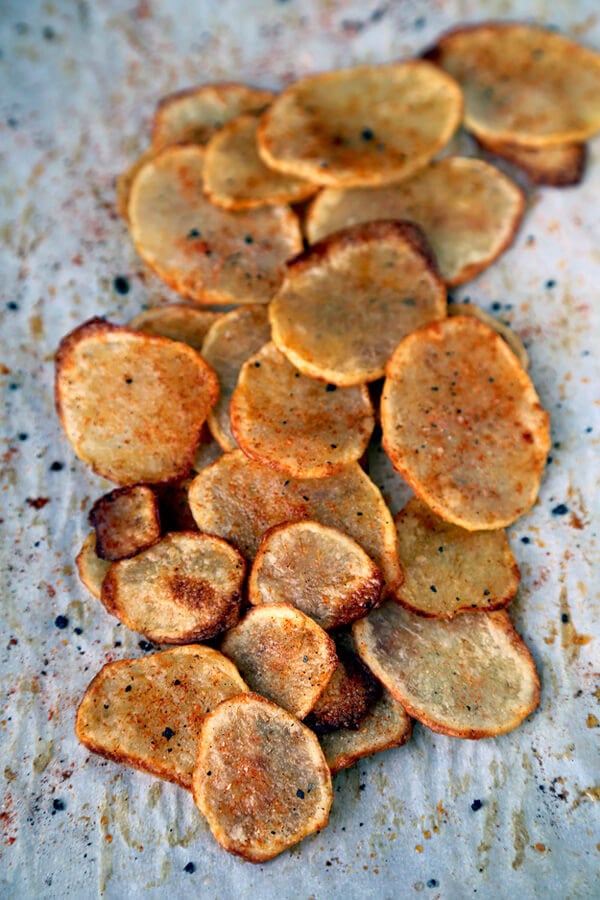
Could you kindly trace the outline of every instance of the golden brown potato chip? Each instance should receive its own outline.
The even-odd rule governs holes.
[[[327,189],[321,192],[312,203],[307,218],[306,228],[309,241],[313,243],[343,228],[374,220],[389,219],[410,220],[422,228],[434,254],[442,278],[448,285],[458,285],[470,279],[496,259],[512,242],[524,211],[524,197],[520,188],[497,168],[479,159],[451,156],[431,164],[401,184],[379,189]]]
[[[156,155],[156,151],[150,148],[145,151],[128,167],[126,171],[117,177],[116,182],[116,203],[118,212],[127,223],[129,220],[129,215],[128,210],[130,193],[132,185],[138,173],[146,163],[153,159]]]
[[[210,328],[220,317],[219,313],[201,309],[187,304],[169,304],[148,309],[135,316],[128,324],[129,329],[157,335],[187,344],[200,352],[205,337]]]
[[[287,602],[311,617],[325,630],[347,624],[363,616],[380,601],[384,576],[358,543],[341,531],[309,520],[275,526],[268,530],[262,540],[252,567],[248,585],[249,602],[254,605]]]
[[[137,333],[99,319],[92,319],[73,331],[62,340],[56,355],[56,373],[55,392],[57,411],[65,432],[78,457],[92,466],[97,473],[121,484],[153,483],[184,477],[190,469],[199,440],[202,424],[218,396],[218,383],[214,372],[196,351],[185,345],[160,337]]]
[[[241,212],[230,212],[214,206],[203,194],[204,148],[191,145],[167,148],[141,169],[132,186],[129,204],[130,231],[138,252],[159,277],[182,295],[198,302],[214,304],[268,303],[282,280],[286,261],[303,249],[298,220],[288,206],[272,206]]]
[[[529,357],[521,339],[513,330],[495,317],[481,309],[481,308],[471,303],[453,303],[448,306],[447,311],[448,316],[458,316],[467,315],[472,316],[485,324],[499,334],[514,353],[524,370],[529,370]]]
[[[269,167],[321,184],[339,186],[358,185],[379,185],[401,180],[424,166],[449,140],[459,124],[462,112],[462,98],[459,86],[429,63],[414,60],[409,62],[355,67],[306,77],[294,83],[278,96],[262,118],[258,134],[259,152]]]
[[[358,760],[385,750],[401,746],[409,740],[412,732],[412,721],[400,703],[395,700],[385,688],[381,697],[363,720],[357,730],[344,728],[321,736],[320,741],[326,760],[332,774],[355,764]]]
[[[245,575],[245,562],[238,552],[223,540],[214,536],[192,532],[178,532],[167,535],[157,544],[133,558],[113,563],[103,582],[101,600],[107,610],[130,628],[143,634],[155,643],[182,644],[212,638],[239,621],[242,588]]]
[[[256,89],[243,84],[231,83],[215,83],[176,92],[163,98],[158,105],[153,124],[152,142],[155,151],[174,144],[185,143],[204,144],[226,123],[243,113],[260,112],[267,107],[275,95],[268,91]]]
[[[339,388],[300,373],[273,344],[269,343],[243,364],[230,405],[230,415],[232,431],[240,447],[247,456],[263,464],[299,478],[322,478],[340,471],[350,463],[359,459],[365,453],[375,422],[373,410],[366,385]]]
[[[216,650],[201,645],[192,645],[167,650],[140,658],[111,662],[105,665],[89,685],[77,712],[76,736],[88,749],[112,760],[132,766],[190,789],[199,736],[204,718],[222,701],[246,692],[247,688],[233,664]]]
[[[113,561],[133,556],[157,542],[161,535],[161,525],[157,500],[154,492],[148,485],[134,485],[114,490],[98,499],[94,504],[89,515],[89,521],[96,531],[96,555],[102,559]]]
[[[240,369],[243,363],[270,340],[270,330],[267,308],[263,306],[247,306],[224,314],[210,329],[206,336],[202,350],[203,356],[216,371],[220,385],[220,395],[216,405],[209,414],[208,423],[214,437],[225,451],[237,449],[237,443],[232,435],[229,414],[230,400],[237,383]]]
[[[540,147],[585,140],[600,129],[600,55],[573,42],[561,35],[538,27],[519,23],[484,23],[460,28],[442,37],[427,56],[458,81],[463,91],[465,106],[464,119],[466,127],[476,135],[493,140],[535,147]]]
[[[384,447],[393,464],[420,497],[442,518],[469,530],[497,529],[510,524],[529,509],[537,497],[549,447],[549,416],[542,408],[535,389],[513,353],[499,335],[471,316],[457,316],[425,326],[403,340],[388,363],[381,407]]]
[[[326,827],[333,798],[330,773],[316,736],[289,713],[255,694],[247,694],[224,702],[206,720],[202,729],[193,781],[193,794],[196,803],[207,820],[213,836],[226,850],[253,862],[262,862],[272,858],[308,835]]]
[[[295,479],[265,467],[249,459],[239,450],[224,456],[197,476],[190,487],[189,500],[193,515],[200,530],[221,536],[232,543],[250,560],[255,556],[264,533],[273,526],[286,522],[310,519],[343,531],[359,543],[384,574],[388,589],[393,589],[403,577],[398,561],[395,530],[392,518],[378,490],[356,462],[328,479]]]
[[[102,583],[110,567],[111,563],[105,560],[99,558],[96,552],[96,535],[95,531],[91,531],[87,536],[76,558],[76,563],[80,579],[84,585],[97,599],[101,599],[101,591]]]
[[[518,567],[504,531],[469,531],[440,519],[420,500],[413,498],[396,518],[400,557],[406,579],[397,594],[397,599],[410,610],[419,614],[439,618],[449,618],[460,612],[489,611],[506,606],[516,593],[520,578]]]
[[[244,115],[230,122],[212,137],[206,149],[204,172],[204,183],[205,191],[210,200],[217,205],[232,210],[249,209],[266,205],[293,203],[299,202],[314,194],[319,187],[315,184],[277,171],[265,165],[258,153],[256,140],[259,121],[254,115]]]
[[[571,143],[545,147],[527,147],[517,144],[500,142],[480,137],[477,141],[484,149],[498,157],[502,158],[522,169],[531,181],[536,184],[563,187],[579,184],[584,174],[587,152],[585,143]]]
[[[364,223],[331,236],[313,247],[288,266],[287,277],[269,308],[273,341],[297,368],[306,375],[324,379],[339,386],[351,386],[375,380],[383,376],[387,359],[402,338],[420,326],[446,316],[446,291],[419,229],[409,223],[387,222]]]
[[[449,620],[426,618],[413,614],[396,603],[388,602],[352,626],[356,650],[375,675],[412,716],[436,732],[462,738],[476,739],[498,735],[516,728],[539,704],[540,686],[534,662],[528,649],[514,629],[506,612],[464,614]]]
[[[310,712],[325,689],[337,665],[337,658],[334,641],[313,620],[298,610],[286,604],[272,604],[252,608],[238,624],[227,632],[221,644],[221,651],[234,662],[250,689],[270,699],[299,718],[303,718]]]

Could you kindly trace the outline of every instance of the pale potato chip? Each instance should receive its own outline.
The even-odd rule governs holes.
[[[412,721],[400,703],[395,700],[385,688],[381,697],[363,720],[357,730],[344,728],[321,736],[320,741],[326,760],[332,774],[351,766],[363,758],[388,749],[402,746],[410,739],[412,732]]]
[[[264,533],[273,526],[286,522],[310,519],[343,531],[358,542],[384,574],[388,590],[392,590],[403,579],[398,560],[394,523],[379,491],[356,462],[328,479],[295,479],[265,467],[249,459],[239,450],[224,456],[197,476],[190,487],[189,501],[196,523],[201,531],[218,535],[231,542],[250,560],[255,556]]]
[[[447,311],[448,316],[460,316],[467,315],[475,318],[482,322],[495,331],[500,335],[516,356],[524,370],[529,370],[529,357],[521,339],[513,330],[495,317],[481,309],[481,308],[471,303],[453,303],[448,306]]]
[[[133,558],[113,563],[102,584],[101,600],[107,610],[130,628],[143,634],[155,643],[180,644],[209,639],[236,624],[239,619],[242,590],[246,565],[240,554],[223,540],[214,536],[192,532],[175,532],[167,535],[157,544]]]
[[[468,157],[450,156],[431,164],[401,184],[379,189],[325,189],[313,200],[307,217],[306,228],[309,241],[313,243],[343,228],[374,220],[388,219],[412,221],[422,228],[431,247],[442,278],[449,285],[458,285],[472,278],[496,259],[512,242],[524,211],[524,197],[520,188],[497,168],[481,160]]]
[[[300,521],[276,526],[268,530],[264,536],[253,564],[248,584],[248,599],[252,605],[287,602],[311,617],[324,629],[336,628],[362,617],[380,602],[384,576],[358,543],[342,531],[311,521]]]
[[[221,643],[221,651],[234,662],[249,687],[300,718],[304,718],[312,709],[325,689],[335,670],[338,662],[334,642],[311,618],[287,604],[274,604],[255,607],[249,610],[239,624],[228,631]]]
[[[230,122],[212,137],[206,149],[204,172],[204,183],[205,191],[210,200],[217,205],[232,210],[250,209],[261,206],[300,202],[314,194],[319,189],[316,184],[277,171],[265,165],[258,153],[257,142],[258,117],[246,114]]]
[[[463,91],[465,104],[464,119],[466,127],[475,134],[491,140],[540,147],[585,140],[600,129],[600,55],[573,42],[558,33],[522,23],[484,23],[460,28],[445,35],[426,55],[458,81]]]
[[[498,529],[512,523],[534,505],[549,449],[549,419],[527,374],[501,337],[472,316],[457,316],[425,326],[403,340],[388,363],[381,407],[384,447],[393,464],[420,497],[442,518],[469,530]]]
[[[216,405],[209,413],[208,422],[212,434],[225,451],[237,449],[237,443],[232,435],[229,412],[230,400],[237,383],[240,369],[243,363],[270,340],[270,330],[267,308],[263,306],[246,306],[224,314],[210,329],[203,343],[202,354],[216,372],[220,383],[220,395]]]
[[[364,454],[375,424],[373,409],[366,385],[339,388],[300,373],[273,344],[269,343],[243,364],[230,405],[231,430],[240,447],[247,456],[263,464],[299,478],[322,478],[337,473]]]
[[[137,175],[146,163],[152,160],[156,155],[156,151],[150,147],[142,153],[127,169],[127,170],[116,178],[116,203],[118,212],[127,223],[129,220],[129,214],[128,209],[131,190],[132,185]]]
[[[413,497],[396,518],[400,560],[403,567],[405,579],[397,594],[397,599],[408,609],[419,614],[439,618],[449,618],[460,612],[472,612],[476,610],[492,611],[506,606],[516,594],[520,578],[519,569],[504,531],[469,531],[444,521],[434,514],[425,503]]]
[[[584,174],[587,154],[586,145],[582,143],[570,143],[544,147],[528,147],[512,143],[500,142],[479,136],[478,142],[485,150],[509,162],[524,171],[530,181],[536,184],[563,187],[579,184]]]
[[[308,835],[326,827],[333,798],[330,773],[316,736],[289,713],[255,694],[247,694],[224,702],[207,718],[202,729],[193,781],[193,795],[196,803],[207,820],[213,836],[226,850],[254,863],[269,860]]]
[[[184,143],[204,144],[226,123],[243,113],[260,112],[266,108],[275,96],[272,92],[254,88],[239,83],[215,83],[176,92],[163,98],[158,105],[153,121],[152,142],[155,151],[170,145]]]
[[[313,247],[289,265],[285,281],[269,307],[273,341],[295,366],[306,375],[324,379],[339,386],[351,386],[375,380],[383,376],[387,359],[403,337],[423,324],[446,316],[446,291],[419,229],[408,222],[367,222],[331,236]]]
[[[514,629],[506,612],[464,614],[449,620],[426,618],[413,614],[396,603],[388,602],[352,626],[356,650],[374,674],[403,706],[409,714],[436,732],[457,737],[473,739],[495,736],[516,728],[539,704],[540,686],[534,662],[528,649]]]
[[[202,424],[218,396],[218,383],[214,372],[196,351],[185,345],[160,337],[138,333],[97,318],[88,321],[65,337],[57,350],[55,392],[57,411],[65,432],[76,454],[99,474],[121,484],[154,483],[183,477],[189,472],[199,440]]]
[[[241,212],[230,212],[214,206],[203,193],[204,148],[192,145],[167,148],[141,169],[132,186],[129,205],[130,231],[138,252],[159,277],[183,296],[201,303],[218,304],[268,303],[283,279],[286,260],[301,252],[302,242],[298,220],[288,206],[273,206]]]
[[[130,329],[150,334],[158,335],[187,344],[200,352],[206,335],[213,324],[220,319],[221,314],[207,310],[199,309],[191,305],[175,303],[151,308],[142,312],[133,318],[127,325]]]
[[[96,531],[96,555],[102,559],[113,561],[133,556],[157,542],[161,535],[161,525],[157,498],[153,490],[147,485],[134,485],[114,490],[98,499],[94,504],[89,515],[89,521]]]
[[[430,64],[419,60],[409,62],[355,67],[306,77],[294,83],[275,99],[272,105],[263,115],[258,134],[259,152],[269,167],[324,185],[379,185],[401,180],[424,166],[449,141],[460,122],[462,111],[462,96],[457,84]]]
[[[216,650],[199,644],[171,649],[142,657],[107,663],[89,685],[77,712],[76,735],[87,748],[109,759],[132,766],[190,789],[201,727],[207,715],[221,702],[248,691],[233,664]]]
[[[102,583],[110,567],[110,562],[99,558],[96,552],[96,535],[95,531],[91,531],[87,536],[76,558],[76,565],[80,579],[84,585],[96,599],[101,599],[101,593]]]

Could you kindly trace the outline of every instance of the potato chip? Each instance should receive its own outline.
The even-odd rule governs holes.
[[[243,364],[230,406],[230,417],[233,434],[245,454],[263,464],[299,478],[322,478],[340,471],[350,463],[359,459],[366,450],[375,422],[368,390],[364,385],[340,388],[301,374],[273,344],[269,343]]]
[[[77,712],[76,735],[87,748],[109,759],[132,766],[190,789],[201,727],[207,715],[222,701],[246,692],[247,688],[233,664],[216,650],[201,645],[192,645],[170,649],[142,657],[107,663],[89,685]]]
[[[500,335],[516,356],[524,370],[529,370],[529,356],[519,336],[509,327],[495,317],[481,309],[481,308],[471,303],[453,303],[448,306],[447,311],[448,316],[461,316],[468,315],[477,319],[495,331]]]
[[[57,411],[65,432],[78,457],[92,466],[97,473],[121,484],[153,483],[184,477],[190,469],[199,440],[202,424],[218,396],[218,383],[214,372],[191,347],[160,337],[137,333],[99,319],[91,319],[62,339],[56,355],[56,374],[55,391]]]
[[[579,184],[584,174],[587,153],[585,143],[571,143],[545,147],[527,147],[513,143],[503,143],[481,137],[477,140],[483,148],[496,156],[506,160],[525,172],[530,181],[536,184],[563,187]]]
[[[419,614],[439,618],[449,618],[460,612],[489,611],[505,607],[516,594],[520,578],[519,570],[504,531],[467,531],[438,517],[420,500],[413,498],[396,518],[400,557],[406,579],[397,594],[397,599],[410,610]]]
[[[249,209],[262,206],[299,202],[314,194],[318,188],[316,184],[277,171],[265,165],[258,153],[257,142],[258,117],[246,114],[230,122],[212,137],[206,149],[204,172],[204,185],[206,194],[213,203],[224,208],[234,210]]]
[[[184,143],[204,144],[226,123],[243,113],[255,112],[259,113],[267,107],[275,95],[268,91],[253,88],[243,84],[231,83],[215,83],[176,92],[163,98],[158,105],[153,122],[152,141],[154,149],[158,150],[170,145]]]
[[[208,423],[214,437],[225,451],[237,449],[237,443],[232,435],[229,412],[230,400],[237,383],[240,369],[243,363],[270,340],[270,330],[267,308],[263,306],[247,306],[224,314],[210,329],[205,339],[202,350],[203,356],[216,371],[220,385],[220,395],[216,405],[209,414]]]
[[[180,644],[209,639],[236,624],[239,619],[242,589],[245,575],[245,561],[235,549],[217,537],[193,532],[179,532],[166,535],[160,542],[133,558],[113,563],[102,584],[102,602],[108,611],[130,628],[143,634],[155,643]]]
[[[169,304],[148,309],[135,316],[127,325],[130,329],[160,336],[187,344],[200,352],[206,335],[210,328],[220,317],[219,313],[201,309],[187,304]]]
[[[464,614],[449,620],[426,618],[414,614],[393,602],[388,602],[352,626],[356,650],[374,674],[403,706],[409,714],[436,732],[462,738],[476,739],[498,735],[516,728],[539,704],[540,686],[534,662],[528,649],[514,629],[506,611]]]
[[[267,700],[254,694],[247,694],[224,702],[207,718],[202,729],[193,781],[193,795],[196,803],[207,820],[213,836],[226,850],[253,862],[262,862],[272,858],[310,834],[326,827],[333,798],[330,773],[316,736],[290,714]]]
[[[457,316],[425,326],[403,340],[388,363],[381,408],[384,447],[393,464],[420,497],[442,518],[469,530],[499,529],[513,522],[531,507],[536,500],[549,447],[549,419],[531,382],[512,351],[496,333],[471,316]]]
[[[116,178],[116,203],[118,212],[127,223],[129,220],[129,214],[128,209],[131,190],[132,185],[137,175],[146,163],[152,160],[156,155],[156,151],[150,147],[140,155],[127,169],[127,170]]]
[[[138,252],[159,277],[183,296],[201,303],[218,304],[268,303],[283,279],[285,261],[301,251],[302,241],[297,219],[288,206],[273,206],[241,212],[226,211],[215,206],[204,196],[202,188],[204,149],[194,145],[168,148],[140,170],[132,187],[129,205],[130,230]]]
[[[600,129],[600,55],[577,44],[557,33],[530,25],[515,23],[486,23],[457,29],[442,37],[427,56],[458,81],[463,91],[465,106],[464,119],[466,127],[475,134],[491,140],[540,147],[585,140]]]
[[[80,579],[84,585],[92,594],[95,598],[100,599],[102,583],[110,567],[111,563],[105,560],[99,558],[96,552],[96,535],[95,531],[91,531],[87,536],[76,558],[76,565]]]
[[[322,735],[319,739],[328,765],[332,774],[351,766],[363,758],[385,750],[401,746],[409,740],[412,733],[412,721],[400,703],[395,700],[385,688],[381,697],[360,724],[357,730],[344,728]]]
[[[294,83],[275,99],[272,105],[263,115],[258,134],[259,152],[269,167],[321,184],[338,186],[361,185],[375,186],[401,180],[424,166],[450,139],[459,124],[462,112],[462,96],[457,84],[428,63],[415,60],[409,62],[355,67],[306,77]]]
[[[401,184],[379,189],[327,189],[320,193],[311,205],[307,218],[306,228],[309,241],[313,243],[343,228],[374,220],[387,219],[410,220],[422,228],[434,254],[441,276],[448,285],[458,285],[470,279],[493,262],[512,242],[524,211],[524,197],[520,188],[497,168],[481,160],[467,157],[450,156],[432,164]]]
[[[114,490],[98,499],[94,504],[89,515],[89,522],[95,529],[97,539],[95,553],[102,559],[113,561],[133,556],[157,542],[161,535],[161,526],[157,498],[153,490],[147,485],[134,485]]]
[[[379,603],[384,579],[381,572],[358,543],[342,531],[309,520],[275,526],[264,535],[253,564],[248,584],[248,598],[252,605],[287,602],[311,617],[324,629],[339,627],[366,615],[368,611]]]
[[[224,456],[197,476],[190,487],[189,500],[196,523],[201,531],[218,535],[231,542],[250,560],[255,556],[264,533],[273,526],[286,522],[310,519],[343,531],[358,542],[384,574],[388,589],[393,589],[402,577],[397,555],[396,536],[392,518],[378,490],[356,462],[328,479],[295,479],[265,467],[249,459],[239,450]]]
[[[338,663],[334,642],[313,620],[298,610],[286,604],[260,605],[250,609],[238,625],[228,631],[221,644],[221,651],[234,662],[250,689],[270,699],[299,718],[303,718],[310,712],[325,689]]]
[[[306,375],[324,379],[338,386],[351,386],[375,380],[383,376],[387,359],[403,337],[423,324],[446,316],[446,290],[418,229],[408,222],[367,222],[331,236],[310,249],[288,266],[287,276],[269,309],[273,341],[295,366]]]

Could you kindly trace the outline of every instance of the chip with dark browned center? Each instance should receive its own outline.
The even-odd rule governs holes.
[[[96,554],[102,559],[113,561],[133,556],[160,540],[161,530],[159,510],[155,492],[148,485],[134,485],[114,490],[98,499],[94,504],[89,515],[89,522],[96,530]]]

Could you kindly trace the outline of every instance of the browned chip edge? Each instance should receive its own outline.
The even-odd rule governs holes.
[[[96,535],[96,554],[99,558],[110,562],[125,558],[131,558],[159,541],[161,536],[160,512],[157,495],[150,485],[142,484],[134,484],[115,489],[97,499],[91,509],[88,516],[88,522],[94,528]],[[136,550],[123,556],[115,557],[109,556],[102,543],[101,533],[97,527],[99,520],[101,504],[106,501],[111,502],[118,497],[129,494],[133,488],[145,487],[151,492],[152,514],[157,530],[157,536],[143,544],[138,545]]]
[[[506,160],[526,174],[530,181],[535,184],[556,187],[564,187],[575,186],[581,182],[586,168],[588,154],[587,143],[577,142],[566,145],[573,148],[574,156],[570,164],[565,166],[550,173],[536,167],[534,163],[528,163],[518,156],[519,151],[537,149],[543,152],[546,147],[533,148],[513,143],[497,142],[486,137],[473,135],[478,144],[486,151],[498,157]],[[557,149],[550,147],[546,149]]]

